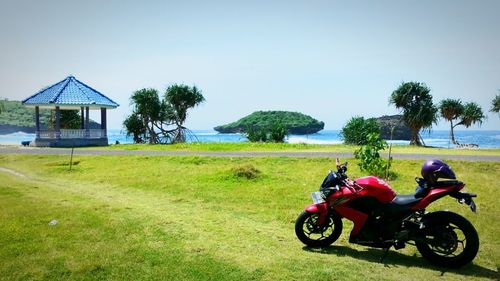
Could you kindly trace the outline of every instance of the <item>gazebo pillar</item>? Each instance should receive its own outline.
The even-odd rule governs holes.
[[[101,129],[102,133],[101,134],[101,138],[106,138],[107,136],[107,123],[106,112],[106,108],[102,107],[101,108]]]
[[[35,116],[36,132],[36,137],[37,139],[40,138],[40,123],[39,110],[39,106],[35,106]]]
[[[60,139],[61,135],[60,128],[60,107],[58,106],[56,106],[55,111],[56,118],[55,131],[55,137],[58,139]]]
[[[85,119],[85,135],[88,139],[90,137],[89,120],[89,107],[86,107],[85,110],[86,114]]]
[[[80,119],[81,125],[80,127],[83,131],[84,127],[84,107],[81,107],[80,109],[81,121]]]

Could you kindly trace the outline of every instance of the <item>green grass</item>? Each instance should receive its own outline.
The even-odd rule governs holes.
[[[15,170],[27,176],[23,177],[0,171],[0,279],[13,280],[27,279],[156,280],[444,280],[497,279],[500,256],[497,189],[493,185],[500,175],[500,163],[449,161],[460,179],[466,182],[469,191],[478,193],[477,203],[479,211],[477,215],[450,198],[441,199],[431,210],[448,209],[466,216],[477,227],[481,241],[480,250],[473,264],[457,270],[443,270],[428,264],[412,246],[388,254],[385,265],[378,262],[382,254],[381,250],[354,245],[347,242],[351,225],[345,221],[343,236],[331,247],[317,251],[306,248],[296,239],[293,229],[296,216],[310,202],[309,193],[316,190],[326,173],[333,165],[330,159],[322,158],[317,159],[276,157],[244,158],[137,156],[77,156],[74,160],[77,164],[69,171],[67,156],[45,155],[0,155],[0,166]],[[410,193],[414,188],[413,177],[418,175],[421,161],[397,160],[393,166],[399,177],[390,184],[400,193]],[[350,174],[354,177],[362,175],[352,159]],[[59,222],[54,226],[47,225],[53,218]],[[246,177],[248,170],[254,176]]]
[[[352,152],[358,148],[358,146],[338,144],[331,145],[309,144],[301,143],[297,144],[281,143],[259,143],[242,142],[238,143],[188,143],[168,145],[131,144],[112,145],[107,147],[97,148],[100,149],[125,150],[148,150],[171,151],[191,151],[195,152],[202,151],[232,151],[263,152],[285,151],[290,152]],[[431,154],[456,155],[500,155],[500,149],[455,149],[424,147],[416,147],[405,145],[395,145],[391,148],[393,153]],[[388,152],[387,148],[384,152]]]

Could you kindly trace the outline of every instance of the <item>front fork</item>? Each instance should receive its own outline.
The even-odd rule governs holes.
[[[310,213],[318,213],[319,215],[318,221],[318,225],[324,225],[328,216],[328,205],[326,202],[322,202],[320,203],[312,204],[305,208],[305,212],[306,211]]]

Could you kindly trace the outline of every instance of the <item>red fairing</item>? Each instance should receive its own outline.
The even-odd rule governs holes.
[[[440,198],[449,194],[454,191],[458,191],[462,189],[464,186],[463,184],[461,185],[444,187],[442,188],[437,188],[433,189],[416,205],[412,207],[412,210],[422,210],[426,208],[429,204]]]
[[[359,233],[365,222],[368,217],[368,215],[354,209],[346,207],[339,206],[334,209],[342,216],[354,222],[354,226],[351,232],[351,236],[355,236]]]
[[[361,196],[372,196],[379,200],[380,202],[384,203],[388,203],[392,201],[396,196],[396,194],[392,188],[383,180],[373,176],[369,176],[367,177],[363,177],[355,180],[356,183],[365,189],[358,194]]]
[[[324,203],[314,204],[309,206],[304,209],[308,212],[313,213],[319,213],[320,215],[318,219],[318,224],[322,225],[324,223],[327,216],[328,210],[328,206],[326,202],[322,202]]]

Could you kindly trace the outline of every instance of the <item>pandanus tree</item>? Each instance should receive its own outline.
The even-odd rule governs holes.
[[[459,99],[444,99],[446,100],[442,100],[439,106],[440,113],[442,117],[450,122],[450,135],[451,141],[456,145],[456,141],[454,135],[454,129],[456,125],[453,124],[453,121],[458,119],[463,113],[464,111],[464,107],[462,103]]]
[[[462,125],[468,128],[474,124],[482,124],[483,120],[485,116],[480,106],[474,102],[470,102],[463,104],[461,100],[457,99],[446,99],[440,102],[439,109],[442,117],[450,122],[450,133],[451,141],[455,144],[459,144],[456,140],[454,136],[454,128],[460,125]],[[455,120],[456,124],[453,124]]]
[[[185,142],[187,129],[184,126],[187,116],[188,109],[195,107],[205,101],[203,96],[196,86],[190,87],[186,85],[179,85],[175,84],[167,88],[164,98],[165,104],[165,114],[166,118],[172,120],[176,128],[173,133],[173,142]]]
[[[463,113],[460,117],[460,122],[455,125],[455,126],[462,125],[468,128],[473,124],[477,124],[481,125],[484,119],[486,118],[483,112],[481,107],[477,104],[473,102],[469,102],[464,105],[464,109]]]
[[[498,93],[492,101],[492,107],[490,111],[493,112],[499,113],[500,111],[500,94],[499,95]]]
[[[432,128],[432,124],[437,122],[437,113],[438,109],[434,105],[432,101],[432,95],[430,94],[430,90],[424,83],[416,82],[407,82],[402,84],[390,95],[389,103],[394,105],[402,111],[404,121],[411,131],[411,136],[410,145],[414,145],[421,146],[422,144],[419,133],[421,129],[428,129]]]
[[[200,104],[205,100],[201,93],[195,86],[191,87],[184,85],[175,85],[168,87],[161,100],[157,90],[153,89],[142,89],[134,92],[131,98],[131,104],[134,108],[132,114],[125,119],[123,123],[128,135],[132,135],[135,143],[149,142],[150,144],[184,142],[186,141],[186,133],[190,131],[184,125],[187,118],[187,113],[189,109]]]
[[[132,107],[134,105],[133,113],[123,122],[128,135],[133,135],[135,142],[148,142],[151,144],[155,144],[159,142],[159,136],[157,131],[155,128],[162,122],[161,118],[162,104],[159,98],[158,91],[151,88],[146,88],[135,91],[132,95],[130,99]]]

